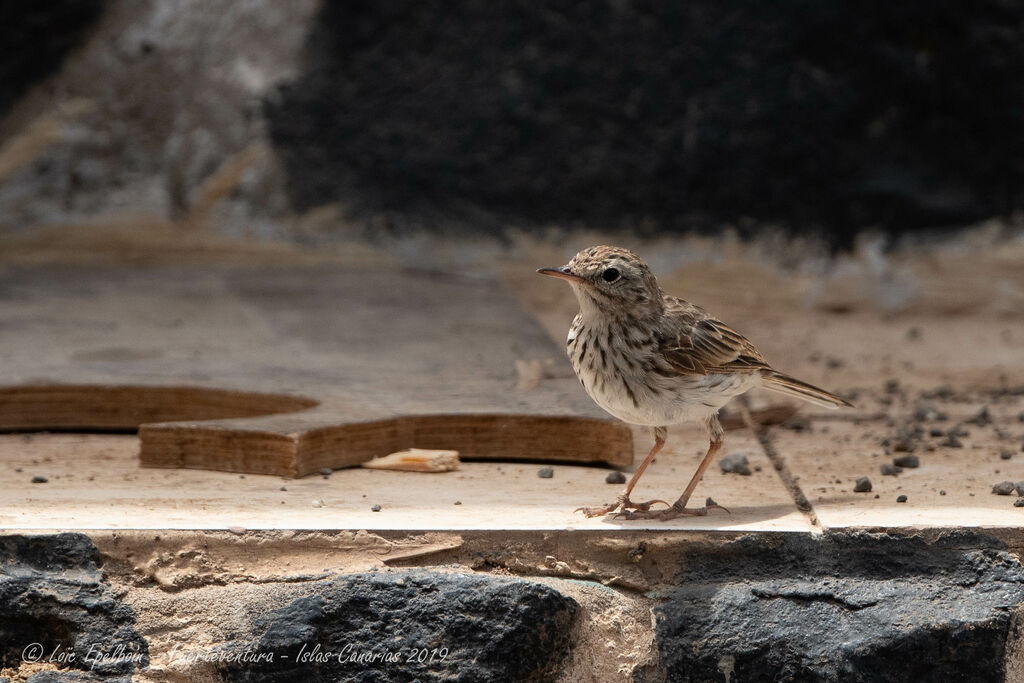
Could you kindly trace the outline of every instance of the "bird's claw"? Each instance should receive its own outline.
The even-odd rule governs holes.
[[[630,511],[625,510],[616,515],[628,520],[645,519],[654,519],[665,521],[686,516],[706,516],[711,510],[718,509],[730,514],[732,513],[726,508],[718,504],[709,497],[702,508],[689,508],[675,504],[664,510],[655,511],[645,510]]]
[[[628,497],[620,496],[617,502],[598,507],[582,507],[575,509],[573,513],[582,511],[585,516],[589,518],[615,513],[617,515],[629,514],[631,510],[635,510],[645,512],[649,512],[652,505],[659,503],[669,506],[668,502],[663,500],[657,499],[639,503],[632,502]]]

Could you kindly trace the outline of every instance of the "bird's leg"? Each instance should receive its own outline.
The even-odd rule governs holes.
[[[653,429],[655,442],[649,453],[637,469],[615,502],[599,507],[585,507],[577,508],[576,512],[582,511],[588,517],[602,516],[620,510],[630,510],[649,511],[652,504],[660,502],[668,505],[667,501],[653,500],[641,503],[635,503],[630,500],[630,495],[633,489],[648,466],[663,447],[666,441],[667,433],[667,428],[663,426]]]
[[[706,424],[709,434],[709,448],[685,490],[676,502],[667,509],[659,511],[639,510],[635,512],[628,511],[622,514],[628,519],[654,519],[667,520],[683,516],[703,516],[713,509],[720,509],[728,513],[727,509],[717,504],[709,497],[703,507],[697,508],[687,508],[686,505],[707,469],[721,448],[724,438],[724,431],[716,415],[707,420]]]

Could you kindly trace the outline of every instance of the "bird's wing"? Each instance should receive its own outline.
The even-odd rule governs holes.
[[[720,321],[711,317],[701,308],[675,297],[665,297],[666,309],[659,341],[659,350],[662,356],[676,371],[687,374],[730,373],[757,370],[770,369],[770,365],[754,345],[742,335]]]

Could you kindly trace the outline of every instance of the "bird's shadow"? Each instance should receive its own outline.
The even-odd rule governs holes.
[[[792,503],[779,503],[768,505],[740,506],[728,506],[729,512],[721,510],[711,510],[707,515],[678,517],[666,520],[656,519],[629,519],[620,514],[606,515],[600,520],[603,524],[624,528],[663,529],[700,529],[704,530],[750,528],[777,530],[806,530],[812,528],[811,520]]]

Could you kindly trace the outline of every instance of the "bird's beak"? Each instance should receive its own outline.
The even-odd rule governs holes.
[[[538,273],[552,277],[566,280],[572,282],[584,282],[583,278],[571,273],[567,265],[559,268],[541,268],[537,270]]]

